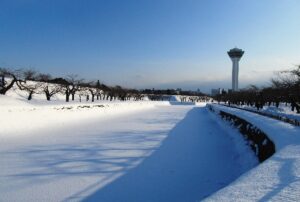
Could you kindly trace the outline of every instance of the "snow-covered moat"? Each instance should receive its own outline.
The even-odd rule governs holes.
[[[103,117],[100,112],[90,111],[99,115],[92,114],[90,120],[84,111],[65,112],[65,122],[60,117],[60,112],[51,112],[51,117],[34,115],[34,111],[28,113],[28,118],[22,122],[22,117],[17,117],[17,112],[13,112],[20,129],[3,126],[0,138],[0,201],[113,201],[198,201],[208,196],[227,185],[257,163],[251,151],[247,152],[241,151],[232,138],[230,129],[221,127],[204,106],[169,106],[158,105],[123,114],[112,116]],[[68,120],[68,117],[76,116],[76,121]],[[41,123],[41,119],[45,120],[42,128],[37,125]],[[25,127],[29,123],[38,127]],[[81,114],[85,119],[80,119]],[[52,122],[47,125],[47,120]]]

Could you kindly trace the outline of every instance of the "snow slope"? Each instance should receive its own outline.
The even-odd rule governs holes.
[[[256,163],[252,153],[241,151],[239,147],[235,147],[234,140],[227,134],[233,131],[224,130],[209,116],[209,112],[202,106],[169,106],[165,103],[160,104],[153,102],[138,102],[136,103],[113,103],[103,107],[78,108],[79,105],[72,105],[72,109],[68,109],[64,106],[7,106],[1,108],[0,157],[0,201],[78,201],[82,200],[91,201],[193,201],[200,200],[228,184]],[[247,165],[243,159],[248,159]]]
[[[166,102],[101,102],[81,104],[76,103],[47,105],[29,105],[25,103],[20,103],[15,106],[11,106],[3,105],[3,100],[0,100],[1,105],[0,110],[0,121],[1,125],[0,138],[11,138],[16,137],[18,138],[22,136],[35,135],[36,131],[49,128],[70,127],[77,124],[82,124],[93,121],[94,119],[101,120],[107,120],[120,115],[126,114],[148,109],[151,109],[157,106],[170,104]]]
[[[295,126],[249,112],[217,105],[214,105],[215,108],[234,114],[246,120],[259,128],[268,135],[271,140],[275,143],[276,153],[271,157],[258,166],[248,172],[231,184],[205,200],[206,201],[287,201],[300,201],[300,128]]]
[[[259,111],[264,113],[278,116],[296,120],[300,121],[300,114],[296,114],[296,108],[295,111],[291,111],[291,107],[290,104],[287,105],[281,102],[278,108],[274,106],[263,106],[263,109],[260,109]],[[258,110],[254,107],[252,107],[245,105],[241,105],[243,106],[236,106],[239,107],[255,111],[257,111]]]

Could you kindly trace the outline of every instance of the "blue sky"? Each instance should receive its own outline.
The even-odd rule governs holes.
[[[245,54],[240,63],[240,81],[241,87],[251,84],[267,85],[274,71],[289,68],[300,63],[300,11],[300,0],[228,0],[224,1],[220,0],[109,0],[105,1],[97,0],[0,0],[0,66],[19,68],[33,68],[41,72],[50,73],[56,76],[64,76],[70,74],[77,74],[88,80],[99,79],[103,82],[113,85],[118,84],[129,87],[142,88],[170,88],[199,89],[208,92],[210,88],[219,87],[231,88],[231,62],[225,51],[236,46],[245,50]]]

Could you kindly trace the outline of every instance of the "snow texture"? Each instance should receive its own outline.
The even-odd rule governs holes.
[[[291,119],[292,119],[300,121],[300,114],[297,114],[296,111],[291,111],[291,107],[290,104],[285,105],[287,104],[280,103],[280,104],[278,108],[274,106],[263,106],[263,109],[261,109],[258,111],[264,112],[264,113],[278,116],[285,117]],[[246,106],[242,106],[242,108],[248,109],[252,110],[257,111],[257,109],[255,107],[251,107],[244,105]]]
[[[280,121],[242,110],[217,105],[213,105],[215,109],[224,111],[240,117],[246,120],[256,126],[268,135],[271,140],[275,143],[276,149],[276,153],[263,163],[244,174],[234,182],[219,191],[210,197],[208,197],[205,201],[300,201],[300,128]]]
[[[0,140],[0,201],[132,201],[198,201],[208,196],[233,181],[256,163],[250,150],[236,146],[244,143],[233,138],[229,133],[236,132],[231,128],[221,127],[210,114],[203,105],[197,106],[181,106],[171,105],[167,102],[140,102],[108,103],[102,102],[96,103],[56,104],[43,103],[31,104],[11,97],[1,96],[0,121],[1,125]]]

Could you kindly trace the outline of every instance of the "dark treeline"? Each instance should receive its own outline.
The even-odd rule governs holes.
[[[238,105],[246,105],[256,107],[257,110],[262,109],[266,105],[270,106],[273,105],[279,107],[279,103],[284,103],[291,106],[291,110],[300,113],[300,65],[294,69],[286,71],[279,72],[277,76],[271,80],[271,85],[267,87],[259,88],[253,85],[247,88],[241,90],[237,92],[225,93],[227,92],[222,92],[222,94],[216,96],[213,98],[219,102],[224,102],[229,105],[233,104]]]
[[[207,102],[210,98],[205,95],[204,93],[200,92],[200,90],[194,91],[185,91],[179,88],[177,89],[147,89],[141,90],[141,93],[147,95],[150,100],[162,101],[165,100],[170,101],[172,95],[180,95],[179,97],[181,102],[199,102],[203,101]]]
[[[201,90],[195,91],[186,91],[180,89],[180,88],[178,89],[160,89],[145,89],[141,91],[141,92],[145,94],[162,95],[177,95],[194,96],[205,96],[205,94],[201,92],[199,91]]]
[[[208,101],[208,97],[199,91],[184,91],[180,89],[175,90],[171,89],[161,90],[163,89],[148,89],[140,90],[125,88],[118,85],[116,86],[109,86],[102,83],[98,80],[94,81],[86,81],[77,75],[69,75],[65,77],[54,77],[49,74],[40,73],[31,69],[23,70],[25,69],[17,70],[5,68],[0,68],[0,94],[4,95],[16,85],[21,90],[27,93],[27,99],[31,101],[35,94],[43,94],[46,100],[50,101],[54,96],[60,94],[65,96],[65,101],[67,102],[74,101],[76,96],[80,102],[83,100],[94,102],[96,100],[109,100],[107,101],[120,100],[124,101],[129,100],[134,100],[136,101],[141,100],[146,96],[151,100],[170,100],[172,95],[181,95],[180,100],[184,102]]]
[[[80,78],[76,75],[70,75],[63,77],[54,78],[49,74],[45,74],[32,70],[16,70],[5,68],[0,68],[0,94],[4,95],[16,85],[20,90],[25,91],[28,95],[27,99],[31,100],[34,94],[44,94],[46,99],[50,101],[53,96],[57,94],[61,94],[65,95],[66,102],[69,102],[71,98],[71,100],[75,100],[75,95],[78,95],[80,102],[83,99],[89,100],[93,102],[96,100],[123,100],[121,101],[130,100],[140,100],[144,97],[138,90],[132,89],[124,88],[120,86],[108,86],[100,82],[99,80],[95,81],[90,81],[88,82]]]

